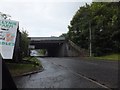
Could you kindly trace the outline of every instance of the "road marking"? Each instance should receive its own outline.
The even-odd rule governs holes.
[[[96,84],[100,86],[109,90],[113,90],[112,89],[104,85],[103,85],[100,83],[87,77],[81,74],[79,74],[73,71],[69,70],[70,71],[73,73],[74,73],[79,76],[83,78]]]
[[[60,67],[63,67],[67,69],[71,72],[83,78],[96,84],[102,87],[107,89],[108,90],[112,90],[112,89],[96,81],[87,77],[86,76],[75,72],[71,70],[66,67],[63,66],[52,62],[52,64],[56,65]]]

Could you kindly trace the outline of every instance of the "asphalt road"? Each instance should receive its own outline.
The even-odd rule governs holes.
[[[37,58],[41,61],[44,68],[44,71],[43,71],[39,73],[33,74],[31,75],[14,78],[14,80],[18,88],[105,88],[107,89],[112,88],[116,88],[118,87],[117,82],[118,84],[118,63],[113,61],[93,60],[84,60],[80,58],[53,58],[47,57],[45,58]]]

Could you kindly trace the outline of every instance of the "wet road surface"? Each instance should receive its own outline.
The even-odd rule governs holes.
[[[87,60],[83,60],[79,58],[54,58],[50,57],[52,58],[37,58],[41,61],[44,68],[44,71],[43,71],[39,73],[33,74],[31,75],[14,78],[14,80],[18,88],[115,88],[117,87],[118,73],[118,63],[113,61],[105,61]]]

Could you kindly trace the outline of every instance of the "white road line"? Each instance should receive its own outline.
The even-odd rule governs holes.
[[[96,84],[100,86],[109,90],[113,90],[108,87],[104,85],[103,85],[100,83],[91,79],[87,77],[77,73],[70,70],[68,71],[72,71],[70,72],[74,73],[79,76],[83,78]]]
[[[53,64],[59,66],[59,67],[63,67],[67,69],[71,72],[83,78],[96,84],[100,86],[109,90],[113,90],[112,89],[104,85],[103,85],[100,83],[91,79],[87,77],[82,75],[82,74],[77,73],[69,69],[68,68],[58,64],[52,62]]]

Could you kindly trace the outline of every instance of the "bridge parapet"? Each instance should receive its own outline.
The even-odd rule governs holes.
[[[41,43],[64,43],[66,41],[64,37],[29,37],[30,43],[30,44]]]
[[[63,37],[30,37],[28,38],[32,41],[43,41],[48,40],[46,41],[51,40],[49,41],[55,40],[59,40],[57,41],[61,40],[65,40],[65,38]]]

